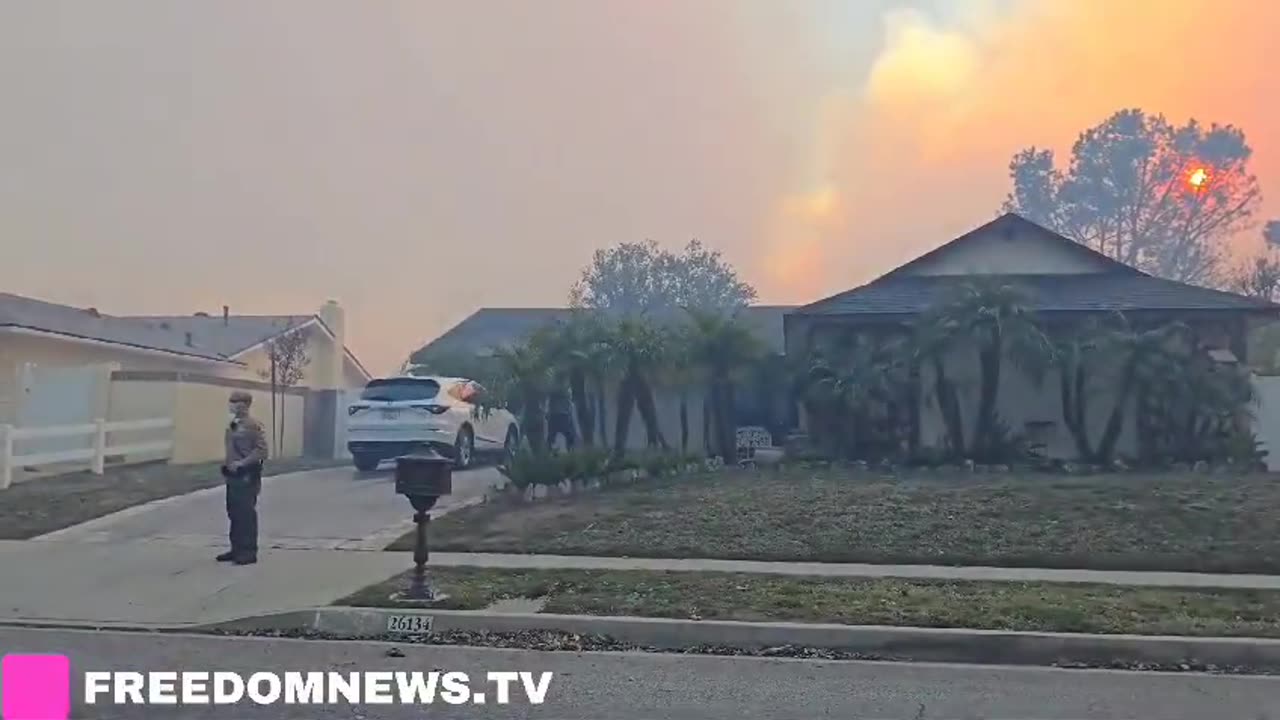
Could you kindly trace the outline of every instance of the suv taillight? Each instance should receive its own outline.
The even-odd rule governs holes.
[[[349,416],[353,416],[363,408],[356,406],[349,406],[348,411]]]
[[[438,415],[447,411],[449,407],[440,405],[431,404],[429,405],[418,405],[412,406],[416,409],[420,409],[425,410],[434,415]]]

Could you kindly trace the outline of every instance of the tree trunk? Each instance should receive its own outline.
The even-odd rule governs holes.
[[[280,444],[278,440],[279,434],[279,424],[277,416],[277,383],[276,360],[273,354],[271,359],[270,376],[270,387],[272,408],[271,409],[272,437],[272,446],[271,451],[273,456],[278,456]]]
[[[996,407],[999,385],[1003,345],[999,330],[993,330],[990,343],[979,352],[979,358],[981,373],[980,400],[975,430],[970,455],[974,457],[985,457],[991,449],[995,424]]]
[[[1082,362],[1077,361],[1072,367],[1062,367],[1059,372],[1062,412],[1064,423],[1072,435],[1078,456],[1082,459],[1094,457],[1087,432],[1086,419],[1086,382],[1085,369]]]
[[[959,455],[964,453],[965,446],[963,423],[963,416],[960,411],[957,394],[954,386],[946,376],[945,366],[941,357],[935,356],[933,362],[935,393],[944,424],[946,428],[952,453]]]
[[[1139,382],[1134,392],[1135,402],[1135,418],[1138,446],[1138,454],[1140,459],[1147,461],[1154,459],[1156,445],[1151,420],[1150,397],[1150,388],[1147,382]]]
[[[626,453],[632,411],[635,403],[635,397],[630,372],[619,381],[614,434],[614,456],[620,458]]]
[[[575,409],[578,428],[583,444],[587,446],[594,446],[594,423],[592,399],[587,392],[585,372],[580,368],[575,368],[570,371],[570,388],[572,403]]]
[[[711,381],[712,401],[712,407],[715,429],[716,441],[716,452],[728,463],[735,462],[737,453],[736,442],[736,429],[733,425],[730,388],[723,378],[716,378]]]
[[[688,396],[687,389],[682,387],[680,391],[679,408],[680,432],[680,442],[681,452],[684,456],[688,454],[688,440],[689,436],[688,413]]]
[[[525,393],[522,399],[524,406],[522,422],[522,433],[532,452],[542,456],[547,446],[545,413],[542,406],[542,398],[534,393]]]
[[[280,394],[280,405],[279,409],[280,417],[279,442],[274,451],[274,457],[284,457],[284,442],[286,419],[286,415],[285,411],[286,405],[283,390]]]
[[[634,384],[637,406],[645,426],[647,443],[648,447],[660,447],[665,450],[670,448],[662,432],[657,415],[655,400],[651,386],[645,378],[637,373],[634,380]]]
[[[1126,363],[1121,379],[1121,383],[1116,401],[1108,420],[1096,454],[1097,461],[1101,463],[1110,462],[1123,427],[1126,407],[1134,386],[1138,360],[1136,356],[1132,356]]]
[[[596,413],[601,447],[607,448],[609,444],[606,428],[607,420],[607,399],[606,384],[602,378],[597,378],[596,382],[595,395],[596,404],[597,408]]]
[[[711,388],[709,385],[704,388],[702,400],[702,431],[704,450],[707,457],[713,456],[712,447],[713,443],[712,434],[712,419]]]
[[[914,361],[909,368],[908,377],[907,400],[909,404],[908,411],[908,428],[907,447],[909,456],[914,457],[918,455],[921,437],[921,409],[922,381],[920,364]]]

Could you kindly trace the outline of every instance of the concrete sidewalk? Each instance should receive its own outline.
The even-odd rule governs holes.
[[[1066,569],[933,566],[929,565],[879,565],[848,563],[778,562],[702,559],[673,559],[439,552],[430,554],[430,564],[436,566],[480,567],[514,569],[568,569],[751,573],[804,576],[891,578],[991,581],[1035,581],[1161,587],[1264,589],[1280,590],[1280,576],[1173,572],[1072,570]]]
[[[163,625],[221,622],[236,618],[325,605],[413,566],[409,554],[374,552],[412,528],[409,501],[395,494],[391,473],[359,474],[348,468],[330,468],[265,478],[260,504],[260,563],[244,567],[215,562],[213,556],[226,547],[226,515],[221,487],[137,507],[30,540],[0,542],[0,621],[67,621],[102,624]],[[490,467],[454,474],[454,494],[442,500],[434,516],[477,502],[501,476]]]

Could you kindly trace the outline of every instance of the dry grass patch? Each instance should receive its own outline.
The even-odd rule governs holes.
[[[432,522],[432,547],[439,550],[649,557],[695,557],[737,559],[1223,572],[1280,573],[1280,484],[1272,475],[1125,474],[1078,477],[1037,474],[978,475],[933,473],[904,477],[885,477],[839,469],[815,470],[789,469],[777,472],[730,471],[716,475],[656,481],[523,505],[494,504],[461,510]],[[398,540],[391,549],[411,550],[412,536]]]
[[[756,621],[785,621],[1027,631],[1162,635],[1280,637],[1280,591],[1204,590],[1029,582],[988,582],[806,577],[726,573],[634,571],[514,570],[451,567],[432,571],[432,582],[451,596],[438,607],[456,609],[481,609],[501,599],[547,597],[544,613]],[[407,586],[407,574],[362,590],[337,605],[394,606],[389,595]]]

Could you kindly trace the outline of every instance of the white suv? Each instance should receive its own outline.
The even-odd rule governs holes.
[[[348,407],[347,445],[356,467],[363,471],[375,470],[380,462],[427,447],[453,459],[458,468],[470,467],[478,453],[515,452],[519,446],[520,432],[514,416],[505,409],[493,408],[480,410],[485,391],[480,385],[468,379],[451,377],[399,376],[369,381],[361,394],[361,399]]]

